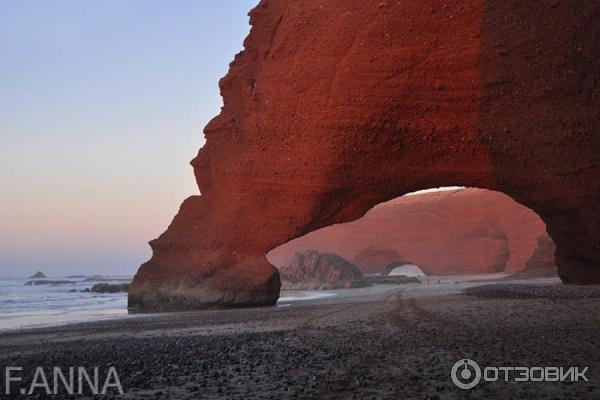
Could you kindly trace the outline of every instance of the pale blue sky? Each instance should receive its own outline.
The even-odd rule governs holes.
[[[146,242],[159,235],[166,227],[183,199],[197,191],[189,162],[203,143],[202,127],[219,111],[221,100],[218,91],[218,79],[226,73],[229,63],[240,49],[249,29],[247,13],[258,0],[197,0],[193,1],[113,0],[106,1],[0,0],[0,209],[0,276],[20,276],[39,270],[55,275],[81,273],[132,273],[151,255]]]

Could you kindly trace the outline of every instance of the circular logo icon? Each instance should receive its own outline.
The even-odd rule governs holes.
[[[451,370],[451,378],[453,383],[458,387],[465,390],[474,388],[481,380],[481,370],[479,366],[475,361],[468,359],[461,359],[454,364]]]

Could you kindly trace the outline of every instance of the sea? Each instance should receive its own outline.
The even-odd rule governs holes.
[[[98,320],[127,317],[127,293],[96,293],[84,291],[99,283],[125,283],[131,281],[131,276],[51,276],[37,280],[58,281],[68,281],[68,283],[36,285],[26,285],[35,279],[21,278],[0,277],[0,331],[27,328],[53,326],[77,322],[84,322]]]
[[[50,276],[40,279],[9,277],[0,277],[0,331],[56,326],[80,322],[84,322],[131,317],[136,315],[127,314],[127,293],[96,293],[88,291],[94,285],[98,283],[111,283],[115,284],[131,282],[132,276],[108,276],[94,275],[92,276]],[[282,292],[278,302],[279,306],[289,306],[293,303],[330,297],[335,297],[336,293],[332,291],[299,291]],[[27,283],[35,280],[56,281],[69,281],[53,284],[31,285]]]

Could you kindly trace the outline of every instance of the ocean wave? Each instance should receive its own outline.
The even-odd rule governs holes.
[[[91,288],[94,282],[77,281],[72,285],[46,286],[24,286],[26,279],[1,279],[0,284],[1,289],[0,308],[0,330],[38,326],[60,325],[66,323],[88,321],[110,318],[119,318],[127,315],[127,293],[120,293],[102,294],[98,293],[82,292],[82,290]]]

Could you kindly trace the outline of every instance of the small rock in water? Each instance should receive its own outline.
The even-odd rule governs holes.
[[[93,285],[90,291],[96,293],[109,293],[128,292],[129,287],[129,283],[114,284],[104,283],[100,283]]]

